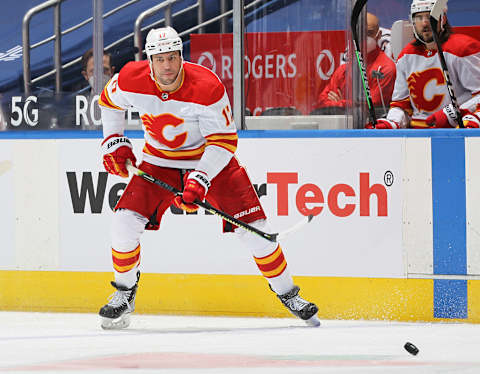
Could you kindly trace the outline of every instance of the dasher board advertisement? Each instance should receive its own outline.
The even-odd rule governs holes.
[[[251,181],[255,186],[274,232],[281,231],[293,225],[305,215],[315,214],[314,220],[300,231],[286,238],[281,244],[294,275],[369,277],[402,277],[406,274],[402,249],[402,154],[404,138],[370,139],[366,138],[316,139],[253,139],[243,138],[239,141],[238,158],[248,171]],[[103,169],[97,140],[65,140],[60,143],[60,244],[61,252],[60,267],[66,270],[111,271],[110,228],[112,208],[129,180],[107,174]],[[221,220],[200,210],[197,214],[189,215],[167,210],[158,232],[146,231],[141,240],[143,271],[159,273],[246,274],[257,274],[258,272],[248,248],[243,248],[234,234],[221,234]],[[139,158],[144,140],[134,139],[133,144]]]

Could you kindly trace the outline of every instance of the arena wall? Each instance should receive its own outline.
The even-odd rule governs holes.
[[[304,296],[320,306],[319,317],[325,319],[381,319],[407,321],[447,321],[480,322],[480,220],[479,204],[480,174],[475,165],[480,156],[479,134],[474,130],[439,130],[427,131],[403,130],[393,131],[344,130],[316,131],[253,131],[240,133],[238,158],[247,168],[275,231],[284,230],[308,213],[317,215],[311,223],[281,242],[291,271]],[[108,283],[111,279],[110,224],[113,206],[128,180],[106,174],[102,168],[100,150],[101,134],[96,131],[74,132],[0,132],[0,226],[2,249],[0,264],[0,310],[96,312],[113,290]],[[168,210],[159,232],[147,231],[142,240],[142,274],[136,306],[139,313],[256,316],[288,316],[259,273],[250,254],[233,234],[222,234],[220,219],[202,212],[191,216]],[[140,156],[143,141],[139,131],[130,131],[136,153]]]

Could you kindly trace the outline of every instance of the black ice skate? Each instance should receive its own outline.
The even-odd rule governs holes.
[[[120,329],[127,328],[130,323],[130,314],[135,310],[135,299],[138,286],[138,281],[140,277],[140,271],[137,274],[137,280],[135,284],[132,288],[127,288],[112,281],[111,284],[117,291],[112,294],[108,303],[100,309],[99,314],[102,318],[101,327],[104,329]]]
[[[313,303],[307,301],[300,297],[298,293],[300,289],[298,286],[294,286],[290,291],[282,295],[276,295],[280,300],[289,310],[292,314],[301,319],[305,321],[307,325],[316,327],[320,325],[320,322],[316,314],[318,311],[318,307]]]

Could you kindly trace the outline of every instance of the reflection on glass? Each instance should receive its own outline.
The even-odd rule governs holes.
[[[352,0],[321,0],[271,1],[245,0],[245,111],[250,120],[256,120],[255,125],[270,128],[345,128],[345,118],[355,108],[366,104],[352,101],[352,75],[348,59],[352,52],[347,49],[350,38],[349,21]],[[0,44],[0,131],[40,129],[70,129],[93,130],[101,128],[100,118],[96,118],[92,109],[95,99],[90,90],[93,79],[89,66],[93,61],[81,56],[92,47],[92,25],[90,21],[79,27],[79,21],[88,20],[92,15],[92,2],[66,2],[62,3],[61,19],[62,39],[61,59],[62,63],[61,91],[56,93],[53,41],[45,41],[52,35],[53,9],[35,15],[30,25],[30,45],[39,45],[31,51],[31,93],[24,94],[22,58],[22,19],[32,6],[32,2],[19,2],[0,26],[3,37]],[[381,62],[370,58],[369,51],[377,47],[392,59],[396,59],[401,50],[412,39],[412,29],[409,19],[411,0],[368,0],[367,11],[378,17],[378,27],[367,26],[364,56],[367,65],[369,82],[378,116],[383,116],[390,106],[391,80],[387,61]],[[203,34],[195,30],[183,35],[186,60],[203,65],[214,71],[225,84],[229,98],[233,103],[233,62],[232,15],[202,26]],[[159,3],[143,0],[132,6],[126,6],[104,18],[104,35],[106,50],[104,58],[104,83],[134,57],[132,34],[135,22],[139,14]],[[448,19],[455,33],[463,33],[480,40],[478,14],[480,3],[467,0],[458,0],[448,10]],[[178,0],[173,3],[171,13],[173,22],[180,32],[194,28],[198,23],[197,12],[184,10],[197,2],[193,0]],[[219,16],[221,11],[231,11],[231,2],[225,1],[220,7],[217,1],[205,0],[203,21]],[[130,1],[104,1],[105,14]],[[126,112],[129,126],[139,126],[137,113]],[[414,23],[427,23],[428,14],[417,14],[413,16]],[[165,14],[160,12],[148,21],[161,26]]]

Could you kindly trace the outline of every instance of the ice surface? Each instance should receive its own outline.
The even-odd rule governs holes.
[[[324,320],[319,328],[307,327],[302,321],[295,319],[237,318],[133,315],[130,328],[119,331],[105,331],[100,328],[99,316],[91,314],[67,314],[0,312],[0,372],[17,373],[141,373],[199,373],[273,373],[277,374],[316,373],[423,373],[480,373],[480,325],[435,323],[436,324]],[[413,343],[421,350],[417,356],[410,355],[402,346],[408,341]]]

